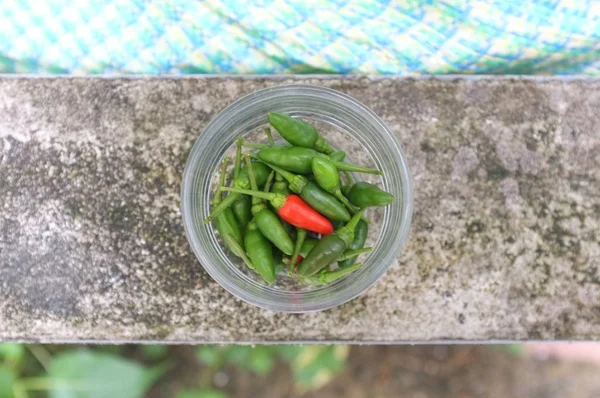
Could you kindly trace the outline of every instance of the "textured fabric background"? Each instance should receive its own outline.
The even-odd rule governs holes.
[[[600,70],[600,2],[577,0],[547,1],[538,0],[370,1],[262,0],[249,7],[239,1],[143,0],[0,0],[0,71],[27,73],[176,73],[379,73],[383,74],[430,73],[598,74]]]

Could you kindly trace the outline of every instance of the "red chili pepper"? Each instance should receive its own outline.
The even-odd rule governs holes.
[[[278,210],[278,214],[285,220],[297,227],[323,234],[329,234],[333,232],[333,227],[330,221],[328,220],[311,207],[298,196],[291,193],[282,207]]]
[[[295,226],[301,228],[314,232],[326,235],[333,233],[333,227],[330,221],[315,210],[302,200],[299,196],[292,194],[286,195],[241,189],[230,187],[223,187],[222,190],[255,196],[270,201],[275,208],[282,219]]]

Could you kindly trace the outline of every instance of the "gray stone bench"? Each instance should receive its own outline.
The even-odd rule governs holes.
[[[88,341],[239,342],[318,341],[377,342],[414,342],[460,340],[565,339],[600,339],[600,80],[586,79],[449,78],[439,79],[332,77],[36,78],[4,76],[0,81],[0,340],[70,342]],[[292,315],[264,311],[239,301],[211,280],[197,261],[186,241],[179,212],[181,175],[189,149],[210,118],[240,96],[260,88],[290,82],[324,85],[347,93],[371,107],[391,126],[407,155],[415,179],[415,211],[410,242],[391,270],[362,296],[338,308],[319,313]]]

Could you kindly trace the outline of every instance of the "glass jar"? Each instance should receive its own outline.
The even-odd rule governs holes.
[[[397,141],[388,127],[373,111],[349,96],[328,88],[306,85],[282,85],[257,91],[234,102],[215,117],[196,141],[187,160],[182,185],[182,213],[187,237],[200,263],[213,278],[228,291],[242,300],[266,309],[288,312],[303,312],[323,310],[345,303],[368,289],[395,261],[408,236],[412,210],[412,181],[405,157]],[[367,245],[376,249],[359,260],[365,265],[352,273],[326,286],[306,286],[289,278],[284,270],[274,285],[268,285],[223,247],[212,224],[206,225],[203,220],[210,214],[210,203],[217,181],[219,167],[225,155],[234,156],[236,138],[240,136],[256,141],[268,142],[262,128],[268,125],[267,112],[286,113],[312,123],[336,150],[344,150],[347,154],[346,161],[383,170],[383,176],[355,174],[355,178],[375,183],[395,196],[395,202],[384,208],[371,208],[367,213],[370,221]]]

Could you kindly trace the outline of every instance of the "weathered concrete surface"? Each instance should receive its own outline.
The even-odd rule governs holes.
[[[526,80],[504,79],[452,80],[381,78],[225,78],[168,79],[0,78],[0,340],[70,341],[75,340],[260,341],[321,340],[379,341],[423,341],[445,339],[600,339],[600,80]],[[407,154],[415,182],[415,211],[411,241],[396,265],[367,293],[344,306],[320,313],[291,315],[269,312],[242,303],[218,286],[201,268],[186,242],[179,211],[180,182],[187,152],[210,118],[239,96],[263,87],[291,81],[329,86],[347,93],[371,107],[392,127]]]

